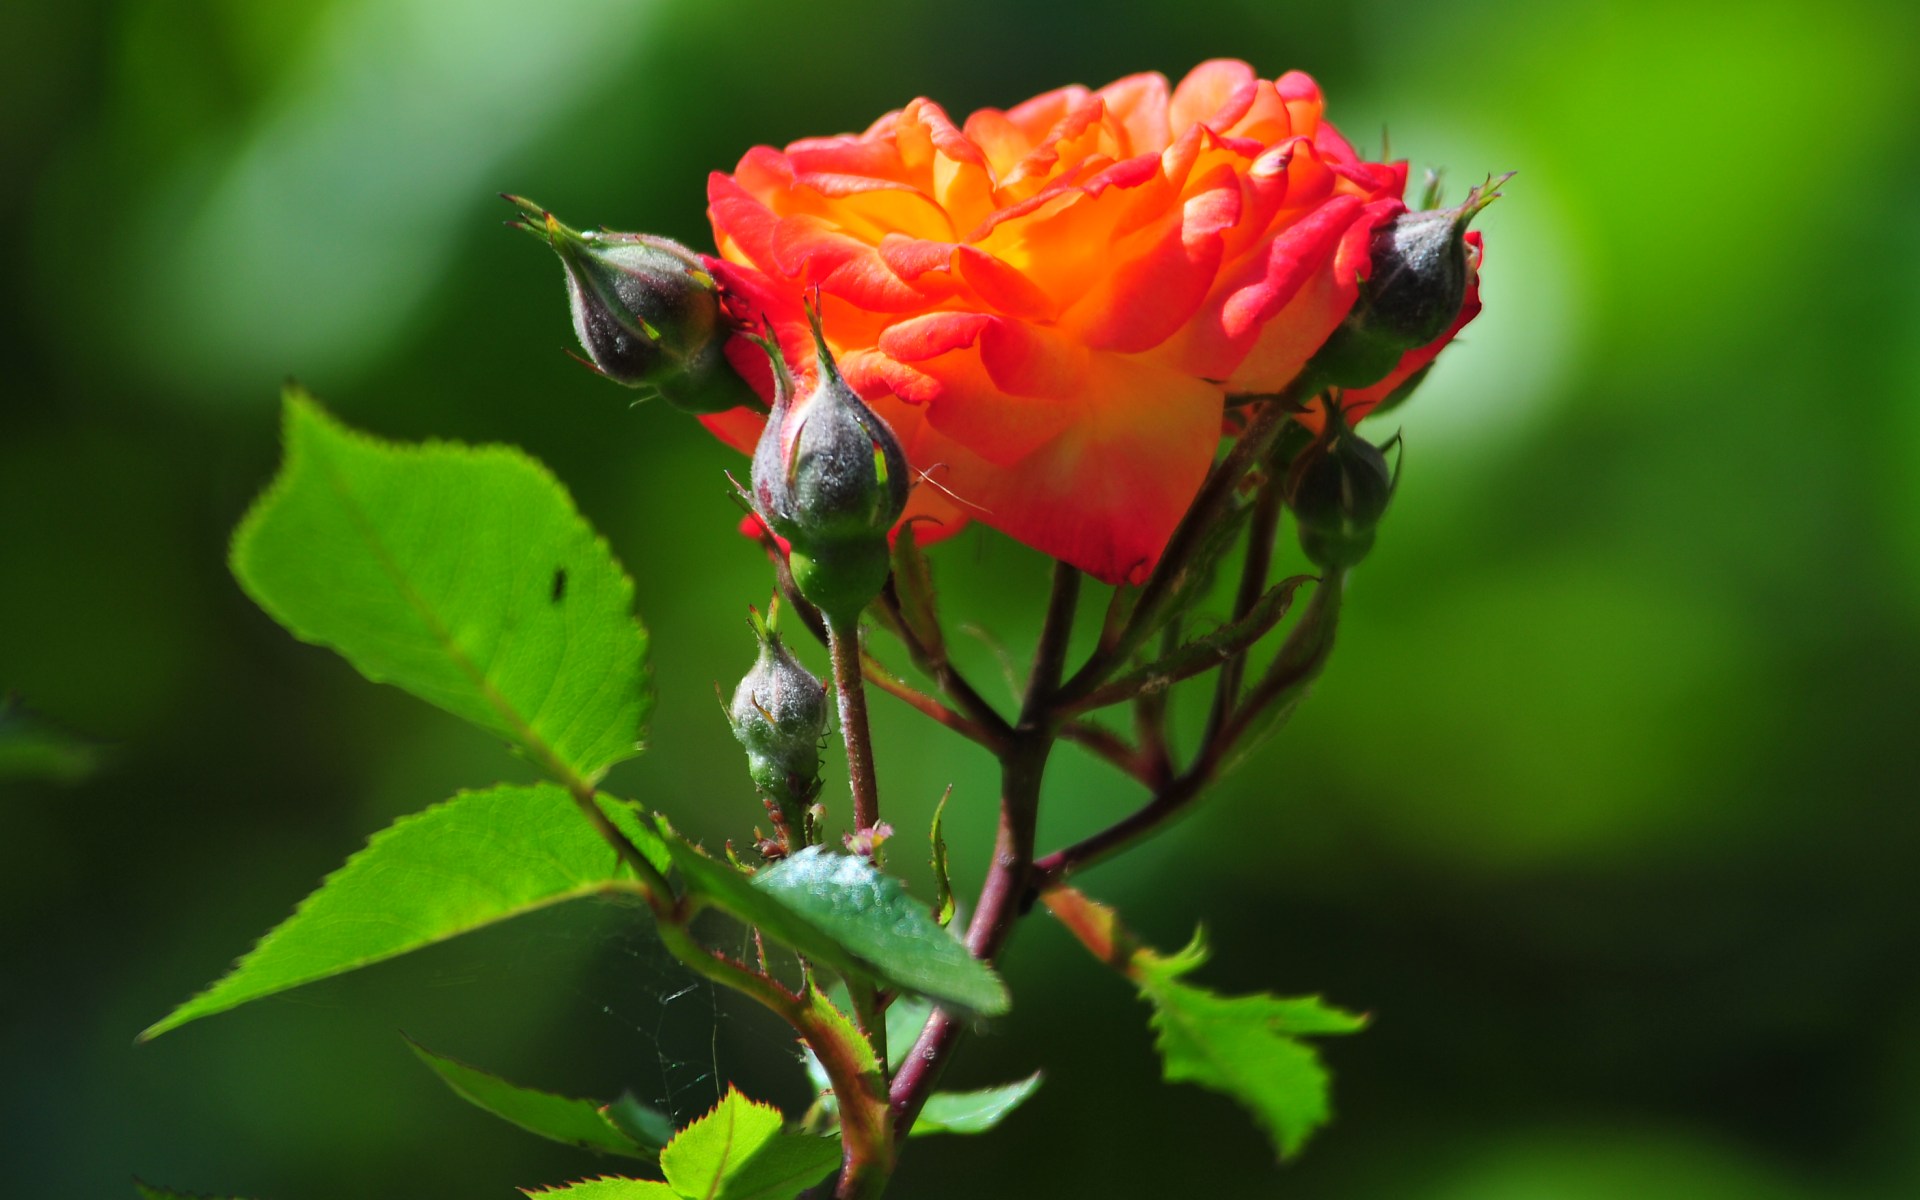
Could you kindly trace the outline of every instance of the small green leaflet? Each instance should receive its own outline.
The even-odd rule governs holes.
[[[637,891],[630,872],[577,809],[572,797],[555,785],[543,784],[468,792],[399,821],[373,837],[220,980],[139,1035],[143,1041],[193,1020],[304,984],[378,962],[547,905],[595,894]],[[599,807],[651,861],[664,871],[667,851],[630,805],[602,795]]]
[[[1178,980],[1207,960],[1207,949],[1198,935],[1188,948],[1168,958],[1142,948],[1133,952],[1129,973],[1154,1011],[1152,1022],[1168,1082],[1189,1082],[1226,1094],[1241,1103],[1268,1132],[1282,1158],[1297,1153],[1311,1134],[1329,1119],[1329,1078],[1314,1049],[1298,1038],[1307,1035],[1348,1034],[1364,1028],[1365,1019],[1328,1006],[1315,997],[1281,998],[1268,995],[1223,996]]]
[[[604,1178],[526,1194],[537,1198],[564,1197],[568,1200],[775,1200],[790,1200],[825,1177],[841,1162],[839,1139],[785,1133],[779,1110],[750,1100],[731,1087],[714,1109],[679,1133],[660,1155],[666,1182]]]
[[[375,440],[334,421],[306,394],[291,388],[285,396],[285,461],[279,475],[238,527],[231,550],[231,568],[251,598],[300,639],[337,650],[370,680],[389,683],[510,740],[565,783],[589,786],[613,764],[636,753],[650,702],[646,634],[631,615],[632,584],[548,470],[516,448],[433,442],[407,446]]]
[[[1027,1078],[1001,1086],[962,1092],[934,1092],[928,1099],[909,1136],[939,1134],[976,1134],[990,1131],[1035,1093],[1042,1082],[1042,1074],[1037,1072]]]
[[[832,853],[818,846],[807,848],[752,876],[753,889],[775,900],[852,956],[857,966],[881,982],[935,1000],[944,1007],[985,1016],[999,1015],[1008,1009],[1008,994],[991,967],[971,956],[962,943],[940,925],[926,905],[910,896],[899,881],[882,873],[863,857]]]
[[[639,1124],[630,1119],[616,1123],[608,1107],[591,1100],[570,1098],[516,1085],[459,1061],[434,1052],[408,1038],[411,1050],[459,1096],[488,1112],[537,1135],[582,1148],[654,1161],[665,1140],[636,1139],[629,1130]]]

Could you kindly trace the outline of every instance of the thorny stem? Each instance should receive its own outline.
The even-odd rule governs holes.
[[[993,860],[968,929],[967,946],[974,957],[989,961],[997,958],[1016,922],[1030,904],[1029,874],[1033,861],[1040,785],[1055,736],[1054,698],[1058,688],[1071,635],[1081,578],[1079,570],[1057,561],[1047,610],[1023,702],[1020,723],[1012,732],[1012,744],[1002,758],[1002,802]],[[905,1138],[957,1045],[963,1029],[953,1016],[936,1008],[903,1063],[890,1091],[895,1143]]]
[[[853,808],[853,825],[856,832],[873,830],[880,822],[879,798],[874,768],[862,670],[858,617],[851,620],[828,619],[828,641],[841,731],[846,751]]]

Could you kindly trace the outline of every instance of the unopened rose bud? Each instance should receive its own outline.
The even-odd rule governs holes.
[[[1294,459],[1287,481],[1287,503],[1294,514],[1303,551],[1311,562],[1325,569],[1352,567],[1364,559],[1373,545],[1376,527],[1388,506],[1395,485],[1383,451],[1352,432],[1334,404],[1320,436]]]
[[[758,658],[736,688],[728,712],[735,736],[747,752],[749,771],[758,789],[772,802],[769,807],[787,837],[798,837],[804,827],[806,807],[820,787],[820,743],[826,729],[829,710],[825,686],[791,655],[779,635],[756,616],[754,625],[760,641]]]
[[[728,365],[723,350],[731,331],[726,327],[716,283],[696,253],[672,240],[647,234],[575,231],[532,202],[507,195],[523,215],[511,224],[547,242],[564,265],[575,333],[593,368],[613,382],[661,395],[677,408],[694,412],[715,412],[754,401],[749,388]]]
[[[855,617],[884,585],[889,568],[888,534],[904,509],[909,490],[908,463],[890,427],[867,406],[842,377],[825,342],[817,313],[810,312],[817,355],[813,384],[806,393],[795,397],[792,378],[776,345],[765,343],[774,364],[776,393],[773,408],[755,454],[751,478],[756,506],[774,530],[791,543],[791,569],[800,592],[832,618]]]
[[[1471,271],[1465,235],[1473,217],[1497,196],[1492,184],[1472,189],[1465,201],[1457,207],[1402,213],[1375,231],[1371,244],[1371,270],[1348,314],[1306,369],[1327,385],[1361,389],[1388,377],[1407,351],[1429,344],[1446,332],[1462,308]]]

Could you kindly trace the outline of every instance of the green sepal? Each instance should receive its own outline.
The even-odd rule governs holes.
[[[894,536],[892,551],[892,574],[902,619],[908,630],[933,661],[944,661],[946,652],[943,632],[937,615],[936,594],[928,561],[918,542],[910,521],[902,525]]]

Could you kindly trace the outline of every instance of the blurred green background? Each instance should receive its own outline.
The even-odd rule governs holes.
[[[897,1182],[900,1196],[1176,1196],[1550,1200],[1909,1197],[1920,1187],[1920,363],[1920,21],[1910,3],[1301,3],[1294,0],[986,0],[976,4],[437,0],[29,0],[0,7],[0,174],[10,193],[0,305],[0,685],[104,747],[91,777],[0,784],[0,1160],[13,1197],[124,1197],[129,1177],[276,1199],[508,1195],[610,1166],[515,1133],[440,1090],[396,1034],[575,1095],[631,1089],[690,1118],[712,1100],[716,1076],[795,1107],[806,1086],[779,1031],[689,985],[624,911],[587,905],[543,915],[133,1047],[131,1034],[211,978],[371,831],[460,787],[529,776],[488,739],[290,639],[245,601],[223,568],[225,535],[275,467],[278,381],[295,374],[350,421],[388,436],[514,441],[552,465],[632,570],[657,649],[656,749],[609,780],[710,838],[739,832],[756,811],[711,691],[751,659],[743,606],[766,596],[765,564],[738,538],[721,471],[744,465],[667,408],[643,406],[572,365],[557,264],[500,224],[499,190],[525,191],[575,221],[705,240],[703,177],[754,144],[855,128],[920,93],[956,112],[1223,54],[1318,76],[1345,131],[1466,181],[1515,168],[1507,199],[1487,213],[1486,312],[1407,409],[1404,491],[1362,572],[1332,671],[1299,719],[1169,837],[1084,879],[1164,946],[1209,923],[1216,987],[1316,992],[1376,1015],[1371,1031],[1330,1045],[1339,1121],[1285,1168],[1228,1100],[1158,1083],[1142,1007],[1043,918],[1024,927],[1006,964],[1020,1004],[957,1062],[963,1086],[1049,1070],[1039,1097],[994,1137],[917,1142]],[[957,870],[978,880],[992,823],[993,777],[982,756],[879,698],[880,772],[906,860],[947,782]],[[936,551],[951,610],[1025,653],[1044,564],[1000,538],[973,532]],[[1051,772],[1044,844],[1085,832],[1136,803],[1133,785],[1069,749]],[[992,652],[970,642],[976,673],[995,686]]]

